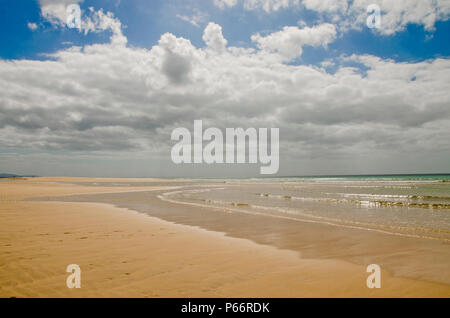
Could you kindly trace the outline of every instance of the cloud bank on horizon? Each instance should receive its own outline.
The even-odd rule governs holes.
[[[206,127],[280,127],[280,175],[412,172],[448,172],[450,153],[450,63],[448,47],[435,46],[433,58],[409,51],[410,59],[365,53],[366,43],[354,43],[350,49],[343,46],[360,33],[390,43],[411,33],[410,26],[421,29],[424,47],[441,40],[442,32],[448,41],[450,0],[403,0],[391,1],[359,0],[213,0],[202,6],[200,1],[168,1],[151,5],[167,15],[152,33],[158,40],[147,47],[137,43],[148,34],[135,34],[130,30],[139,17],[124,13],[121,2],[70,0],[38,0],[38,19],[22,21],[31,36],[55,36],[79,34],[79,42],[63,41],[53,51],[31,52],[29,57],[0,59],[0,165],[3,171],[48,175],[175,176],[196,176],[256,175],[258,169],[244,165],[232,168],[220,167],[173,166],[170,161],[171,131],[177,127],[192,127],[194,119],[202,119]],[[76,3],[82,7],[81,27],[77,29],[67,29],[67,6]],[[367,5],[377,3],[382,11],[380,29],[367,29]],[[134,4],[142,13],[150,3],[136,0]],[[242,43],[240,29],[249,33],[246,42]],[[253,30],[254,25],[261,26],[259,30]]]

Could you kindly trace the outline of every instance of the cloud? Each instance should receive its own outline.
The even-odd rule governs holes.
[[[209,48],[217,52],[224,52],[227,44],[227,40],[224,37],[222,33],[222,28],[220,25],[210,22],[205,29],[203,35],[203,39],[207,46]]]
[[[331,26],[323,25],[305,29],[293,28],[255,39],[262,47],[255,49],[228,46],[219,24],[209,23],[204,32],[205,48],[197,47],[188,40],[169,33],[163,34],[158,43],[148,50],[114,43],[98,44],[67,48],[53,54],[51,60],[0,60],[0,149],[14,151],[61,152],[83,154],[103,154],[103,161],[118,157],[133,158],[147,156],[167,166],[170,161],[171,133],[175,127],[192,128],[194,119],[202,119],[205,127],[280,127],[281,172],[298,167],[298,162],[334,162],[344,164],[358,158],[364,158],[376,165],[384,158],[398,157],[394,163],[401,164],[402,157],[421,159],[420,154],[426,154],[426,163],[433,164],[450,155],[448,136],[450,132],[450,93],[448,89],[449,59],[440,58],[414,63],[401,63],[368,55],[352,55],[333,60],[337,71],[331,74],[321,67],[287,64],[283,62],[300,54],[302,45],[326,45],[334,37]],[[364,76],[358,68],[346,66],[350,62],[361,65],[367,69]],[[293,165],[282,164],[291,161]]]
[[[285,9],[290,7],[299,6],[300,0],[241,0],[242,3],[245,10],[262,10],[268,13],[275,12],[281,9]],[[238,0],[214,0],[214,4],[222,10],[228,8],[234,7],[238,4]]]
[[[107,30],[111,30],[112,34],[111,39],[111,43],[116,44],[123,45],[127,43],[127,39],[122,32],[122,26],[121,21],[115,18],[113,13],[109,12],[105,12],[101,9],[96,11],[91,7],[89,9],[90,15],[85,17],[82,21],[81,25],[81,29],[86,34],[90,32],[102,32]]]
[[[262,10],[267,13],[275,12],[281,9],[286,9],[292,7],[299,7],[300,0],[240,0],[245,10]],[[234,7],[238,4],[238,0],[214,0],[214,4],[222,10],[228,8]]]
[[[195,26],[198,27],[200,27],[198,21],[193,17],[183,15],[179,14],[177,14],[176,17]]]
[[[195,26],[196,27],[200,27],[200,24],[204,23],[208,18],[208,14],[197,9],[194,9],[194,13],[192,15],[188,15],[176,14],[176,17]]]
[[[284,61],[290,61],[302,55],[302,46],[309,45],[315,47],[320,46],[324,47],[336,38],[336,30],[333,24],[322,24],[317,26],[300,28],[292,26],[286,26],[280,31],[272,33],[264,37],[258,34],[252,36],[252,41],[256,42],[259,48],[266,51],[278,53]]]
[[[80,9],[80,20],[79,26],[74,25],[74,27],[79,29],[80,32],[84,32],[84,34],[88,34],[90,32],[102,32],[108,30],[112,32],[111,40],[115,44],[123,45],[126,44],[127,40],[122,33],[122,23],[110,12],[105,12],[101,9],[97,11],[91,6],[87,11],[83,12]],[[57,27],[67,27],[68,20],[74,23],[69,17],[73,12],[69,10],[69,6],[82,4],[84,0],[38,0],[41,8],[41,15],[48,21]]]
[[[214,0],[214,4],[221,9],[225,9],[227,7],[232,7],[236,5],[237,4],[237,0]]]
[[[171,82],[175,84],[181,84],[187,82],[189,79],[189,74],[192,67],[188,56],[185,56],[181,54],[172,52],[170,49],[167,49],[165,55],[162,66],[162,71]],[[174,37],[170,34],[166,34],[165,37]],[[160,43],[164,42],[162,40]]]
[[[244,8],[247,10],[263,9],[264,11],[268,13],[282,9],[285,9],[292,6],[298,6],[299,2],[299,0],[244,0]]]
[[[381,28],[375,30],[384,35],[390,35],[404,30],[408,24],[413,24],[422,25],[428,31],[433,32],[436,22],[449,20],[450,14],[450,1],[446,0],[339,0],[241,0],[244,10],[262,10],[267,13],[273,13],[283,9],[297,8],[310,10],[320,14],[322,20],[328,21],[337,25],[341,31],[346,31],[352,29],[360,29],[366,26],[366,21],[368,16],[367,11],[368,6],[372,4],[377,4],[381,10]],[[219,8],[224,9],[237,5],[238,0],[226,1],[215,0],[214,2]]]
[[[320,12],[339,12],[343,13],[347,11],[349,5],[349,1],[347,0],[319,0],[321,1],[315,0],[302,0],[302,3],[307,9]]]
[[[28,21],[27,26],[31,31],[35,31],[38,27],[36,23],[33,23],[29,22]]]
[[[414,24],[423,25],[426,31],[433,31],[436,22],[448,20],[450,16],[450,2],[446,0],[398,0],[394,1],[386,0],[357,0],[353,1],[343,0],[302,0],[302,3],[307,9],[315,11],[328,16],[336,23],[340,25],[344,31],[348,29],[360,29],[365,26],[367,17],[367,9],[370,4],[377,4],[381,10],[381,27],[378,31],[382,34],[386,35],[390,35],[403,30],[409,24]]]
[[[38,0],[41,8],[41,15],[47,20],[53,24],[60,26],[65,26],[67,19],[67,6],[74,4],[79,4],[83,2],[83,0]]]

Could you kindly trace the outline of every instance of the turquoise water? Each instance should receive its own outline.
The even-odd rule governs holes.
[[[250,180],[255,180],[267,181],[267,180],[283,182],[308,181],[313,181],[315,180],[323,182],[324,181],[427,181],[446,182],[450,182],[450,174],[383,174],[381,175],[332,175],[310,176],[277,177],[271,178],[272,177],[255,178],[247,179]]]

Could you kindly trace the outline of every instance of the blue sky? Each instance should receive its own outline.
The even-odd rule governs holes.
[[[139,176],[258,176],[259,166],[245,165],[175,165],[170,161],[171,133],[177,126],[192,129],[193,120],[202,120],[206,125],[223,129],[229,127],[280,127],[280,175],[292,175],[450,172],[450,106],[450,2],[443,0],[179,0],[152,1],[138,0],[22,0],[0,1],[0,172],[45,175],[134,177]],[[67,28],[67,6],[78,3],[82,11],[80,30]],[[379,5],[381,20],[379,28],[369,29],[367,7],[372,4]]]
[[[224,36],[229,41],[229,45],[255,47],[250,39],[252,35],[259,32],[263,34],[280,30],[285,26],[297,26],[300,19],[310,25],[315,25],[320,18],[316,12],[299,7],[268,13],[263,10],[243,10],[242,4],[226,10],[221,10],[210,1],[138,0],[121,1],[115,0],[103,0],[97,1],[87,0],[79,4],[84,12],[90,7],[112,12],[122,22],[124,34],[128,39],[130,45],[146,48],[150,48],[156,44],[162,34],[166,32],[189,39],[196,47],[203,47],[202,35],[203,29],[210,20],[222,26]],[[305,47],[303,57],[296,63],[314,64],[326,59],[336,57],[342,54],[369,54],[401,61],[419,61],[437,57],[448,57],[450,53],[450,21],[437,21],[433,31],[426,31],[423,25],[408,24],[404,30],[391,35],[383,35],[368,28],[363,28],[340,33],[338,38],[326,48]],[[4,59],[43,59],[42,53],[51,53],[67,47],[67,42],[79,45],[108,42],[109,36],[107,32],[85,35],[74,29],[55,27],[41,16],[40,6],[37,0],[21,0],[11,1],[1,0],[0,5],[0,37],[2,41],[0,48],[0,57]],[[204,16],[198,27],[177,17],[177,15],[191,16],[200,11]],[[30,30],[27,24],[30,22],[35,23],[39,26],[37,30]]]

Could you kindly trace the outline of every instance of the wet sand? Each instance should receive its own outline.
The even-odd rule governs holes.
[[[420,257],[434,249],[425,244],[418,248],[412,240],[399,243],[396,239],[362,235],[357,236],[347,229],[332,229],[319,225],[313,227],[297,224],[290,229],[283,221],[237,213],[222,212],[167,203],[157,199],[157,194],[172,188],[159,186],[131,187],[85,186],[68,184],[81,180],[66,178],[39,179],[0,181],[0,297],[409,297],[450,297],[450,284],[430,281],[429,277],[420,278],[424,273],[414,273],[417,278],[406,278],[411,270],[406,264],[415,250]],[[397,272],[393,277],[390,271],[382,270],[382,289],[367,289],[366,284],[367,274],[364,260],[372,261],[377,254],[382,264],[384,258],[405,266],[405,273]],[[77,263],[82,269],[82,288],[70,290],[66,286],[66,266]],[[298,232],[304,232],[304,241],[294,242]],[[439,250],[436,250],[436,263],[441,264]],[[274,228],[288,230],[282,235]],[[364,254],[365,244],[372,247]],[[94,178],[82,182],[97,182]]]

